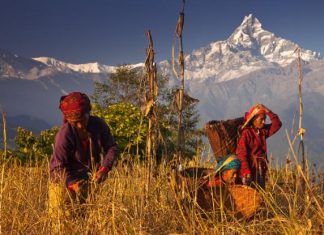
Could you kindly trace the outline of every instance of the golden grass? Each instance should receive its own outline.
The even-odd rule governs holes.
[[[145,192],[145,172],[142,164],[134,163],[132,169],[126,169],[119,165],[111,172],[108,180],[102,184],[93,199],[83,206],[86,212],[83,216],[76,216],[65,219],[59,218],[60,222],[65,225],[60,230],[60,234],[322,234],[324,218],[323,211],[324,189],[323,180],[316,185],[308,185],[307,193],[301,192],[297,174],[289,170],[270,169],[266,193],[262,192],[263,203],[262,207],[255,217],[248,220],[236,218],[218,207],[212,212],[204,212],[198,207],[174,193],[171,177],[172,173],[170,166],[162,164],[158,170],[156,175],[152,178],[149,193]],[[54,233],[51,227],[51,221],[47,213],[47,202],[48,164],[45,162],[37,167],[30,167],[22,166],[17,163],[2,163],[0,175],[1,185],[1,234],[49,234]]]

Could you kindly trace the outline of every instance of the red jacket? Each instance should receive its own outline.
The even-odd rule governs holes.
[[[252,175],[251,174],[251,169],[255,168],[254,161],[255,163],[256,158],[262,158],[267,162],[267,150],[266,139],[276,133],[280,128],[282,124],[277,114],[274,113],[270,111],[267,114],[271,121],[271,124],[265,124],[263,128],[259,130],[259,134],[251,127],[247,127],[243,130],[237,146],[236,153],[241,162],[240,176],[242,177],[248,174]]]

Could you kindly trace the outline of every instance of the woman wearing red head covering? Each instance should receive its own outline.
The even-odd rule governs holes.
[[[50,161],[50,176],[49,209],[52,214],[57,213],[62,214],[62,212],[54,212],[59,210],[58,205],[63,203],[58,202],[62,198],[57,194],[62,194],[62,186],[61,189],[57,183],[62,182],[67,189],[71,197],[82,201],[87,197],[88,185],[89,181],[100,183],[105,180],[115,161],[118,151],[117,146],[110,132],[109,128],[103,119],[90,115],[91,105],[88,96],[79,92],[73,92],[61,98],[59,107],[63,113],[63,117],[64,122],[56,136],[53,154]]]
[[[238,142],[237,150],[236,151],[237,157],[241,160],[240,177],[243,184],[250,184],[253,182],[263,188],[265,188],[265,177],[267,169],[267,148],[266,139],[276,133],[280,128],[282,124],[277,114],[274,113],[262,104],[257,104],[250,109],[245,115],[245,121],[242,127],[242,133],[240,138]],[[266,115],[270,118],[272,124],[265,124]]]

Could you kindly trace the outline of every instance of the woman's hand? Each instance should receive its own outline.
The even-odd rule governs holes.
[[[108,176],[108,174],[109,170],[105,167],[100,167],[100,169],[96,172],[95,177],[95,182],[99,184],[100,183],[104,181],[105,181],[105,180]]]
[[[83,188],[86,184],[86,180],[82,179],[83,180],[79,180],[69,185],[68,184],[68,189],[72,192],[76,193],[80,193]]]
[[[265,110],[266,114],[267,113],[271,110],[269,109],[264,105],[262,104],[257,104],[257,108]]]

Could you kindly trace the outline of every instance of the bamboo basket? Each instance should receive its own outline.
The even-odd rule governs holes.
[[[212,174],[214,170],[212,169],[191,167],[193,168],[186,168],[180,172],[180,181],[182,189],[183,194],[185,194],[197,205],[204,210],[212,210],[215,206],[219,206],[218,203],[220,201],[211,199],[215,196],[219,197],[219,196],[210,192],[211,191],[207,186],[208,180],[212,178],[215,174]]]
[[[261,198],[258,192],[254,189],[250,187],[241,185],[233,185],[210,188],[206,186],[209,179],[215,176],[213,173],[215,169],[203,168],[197,168],[193,167],[191,168],[186,168],[180,172],[180,181],[182,186],[182,190],[184,194],[190,197],[191,201],[205,211],[211,211],[220,209],[222,203],[227,213],[231,214],[237,217],[249,218],[255,214],[260,206],[261,202]]]
[[[230,204],[231,205],[227,204],[227,210],[232,213],[236,214],[237,216],[241,217],[249,218],[255,214],[260,207],[262,201],[261,198],[260,194],[254,189],[248,186],[242,185],[233,185],[228,187],[229,197],[230,195],[230,201],[229,199]]]
[[[219,121],[217,120],[211,121],[205,124],[205,132],[208,138],[215,157],[216,159],[230,154],[234,154],[236,152],[237,142],[240,135],[241,127],[244,122],[244,117],[233,119],[223,121],[223,120]]]

